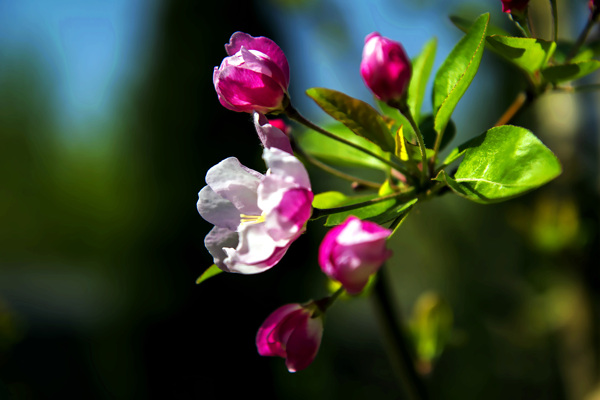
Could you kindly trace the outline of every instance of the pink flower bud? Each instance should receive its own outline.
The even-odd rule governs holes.
[[[524,12],[527,7],[530,0],[501,0],[502,2],[502,11],[506,13]]]
[[[319,253],[319,263],[323,272],[331,278],[340,282],[349,294],[356,294],[363,290],[371,275],[377,272],[380,267],[393,253],[386,248],[386,239],[392,232],[370,221],[363,221],[353,216],[349,216],[344,223],[331,229],[325,236],[320,246]]]
[[[600,0],[589,0],[588,5],[589,8],[592,13],[599,9],[600,9]]]
[[[366,37],[360,68],[360,72],[366,85],[374,94],[379,99],[383,101],[398,100],[402,98],[408,86],[411,76],[411,63],[400,43],[381,36],[378,32],[373,32]]]
[[[241,112],[250,112],[257,111],[264,114],[276,111],[282,111],[285,106],[289,81],[289,66],[284,53],[272,40],[265,37],[253,37],[243,32],[236,32],[231,36],[229,44],[225,45],[228,56],[224,59],[219,68],[215,67],[213,75],[213,82],[221,104],[231,110]]]
[[[295,372],[304,369],[312,363],[318,351],[322,337],[323,327],[322,315],[314,303],[304,306],[296,303],[282,306],[269,315],[257,332],[256,343],[259,354],[263,356],[278,356],[284,358],[289,372]],[[318,311],[318,316],[314,314]]]

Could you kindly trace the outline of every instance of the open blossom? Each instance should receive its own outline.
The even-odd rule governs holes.
[[[284,102],[287,98],[287,91],[289,83],[289,65],[284,53],[272,40],[265,37],[254,37],[242,32],[236,32],[231,36],[229,44],[225,45],[226,52],[229,56],[224,59],[219,68],[215,67],[213,75],[213,81],[219,100],[223,106],[234,111],[251,113],[257,111],[264,114],[276,111],[282,111],[285,106]]]
[[[251,274],[263,272],[279,262],[293,241],[304,232],[306,223],[311,214],[313,195],[308,175],[302,163],[293,156],[277,148],[265,148],[262,156],[269,169],[265,175],[244,166],[234,157],[227,158],[211,168],[206,175],[207,186],[200,190],[197,206],[200,215],[215,226],[205,238],[205,246],[213,257],[215,264],[224,271]]]
[[[408,86],[411,76],[411,64],[401,44],[385,37],[382,37],[378,32],[373,32],[366,37],[365,40],[360,68],[361,75],[366,85],[373,93],[377,98],[383,101],[398,100],[402,98]]]
[[[255,111],[253,114],[253,118],[256,130],[262,143],[265,148],[278,148],[290,154],[293,154],[290,140],[287,134],[280,128],[287,129],[281,120],[277,120],[269,121],[265,115]]]
[[[319,263],[323,272],[331,278],[341,283],[348,293],[356,294],[363,290],[371,275],[377,272],[380,267],[393,253],[386,248],[386,240],[391,233],[391,231],[382,227],[375,223],[367,221],[363,221],[356,217],[350,215],[344,223],[333,228],[326,234],[319,248]]]
[[[323,317],[313,302],[310,306],[303,306],[299,304],[287,304],[274,311],[264,322],[259,329],[256,338],[256,344],[259,354],[263,356],[278,356],[284,358],[289,372],[294,372],[302,370],[312,363],[319,349],[323,330]],[[319,315],[315,316],[316,311]]]
[[[506,13],[523,12],[527,8],[529,1],[530,0],[501,0],[502,2],[502,11]]]

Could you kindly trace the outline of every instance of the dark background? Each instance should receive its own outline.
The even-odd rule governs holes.
[[[317,247],[326,229],[314,222],[277,267],[259,276],[220,275],[197,287],[195,280],[212,261],[201,242],[211,226],[200,218],[194,206],[208,168],[232,154],[252,168],[262,170],[261,150],[248,115],[231,112],[218,104],[211,79],[213,67],[225,56],[223,46],[235,30],[274,38],[288,54],[292,71],[291,97],[301,99],[305,88],[321,85],[325,68],[302,57],[312,44],[304,42],[306,32],[325,36],[324,46],[341,41],[327,68],[360,61],[361,41],[354,41],[353,25],[331,1],[251,2],[178,1],[133,3],[124,20],[150,19],[154,28],[141,32],[134,45],[140,47],[138,67],[112,86],[110,113],[103,118],[82,112],[76,125],[65,125],[52,73],[57,67],[30,47],[2,44],[0,56],[0,398],[25,399],[207,399],[257,396],[281,399],[403,399],[391,371],[370,300],[363,297],[337,303],[327,317],[323,345],[314,363],[305,371],[289,375],[282,360],[258,357],[254,343],[255,332],[269,313],[282,304],[326,296],[328,285],[316,264]],[[449,195],[417,208],[391,243],[395,256],[388,268],[400,306],[407,317],[421,294],[432,291],[446,299],[455,314],[452,340],[427,381],[434,399],[590,399],[599,379],[598,350],[598,96],[594,93],[549,95],[514,121],[534,131],[560,157],[565,173],[554,182],[515,201],[484,207]],[[523,84],[516,72],[486,53],[480,71],[456,116],[459,142],[491,126]],[[509,26],[496,1],[443,3],[430,0],[417,5],[406,2],[381,2],[402,12],[433,16],[443,6],[472,15],[491,9],[494,23]],[[565,36],[578,31],[586,12],[584,1],[560,3]],[[441,36],[437,66],[461,34],[449,22],[434,33]],[[309,168],[316,193],[341,184],[318,177],[318,171]],[[303,34],[286,31],[286,16],[302,15]],[[347,92],[367,100],[368,93],[356,75]],[[412,57],[428,37],[409,37],[405,45]],[[16,3],[8,1],[0,11],[9,19]],[[538,27],[543,35],[550,29],[542,12]],[[87,17],[74,4],[63,2],[76,16]],[[24,29],[33,36],[38,27],[32,24]],[[344,79],[330,85],[344,91]]]

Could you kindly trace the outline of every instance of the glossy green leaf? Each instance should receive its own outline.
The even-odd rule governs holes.
[[[449,18],[454,25],[458,28],[466,34],[470,29],[473,24],[473,20],[468,19],[458,16],[450,16]],[[503,29],[499,27],[495,26],[491,24],[488,24],[487,32],[487,36],[494,35],[510,36],[510,33]]]
[[[336,191],[328,191],[326,192],[319,193],[314,196],[312,204],[313,207],[319,209],[325,209],[330,208],[337,207],[348,201],[348,196],[340,192]]]
[[[332,165],[343,166],[360,167],[385,171],[389,170],[389,166],[377,159],[370,156],[359,150],[337,141],[312,130],[293,131],[294,138],[303,151],[322,161]],[[391,158],[391,154],[385,152],[378,146],[363,138],[356,135],[341,123],[335,123],[324,127],[330,132],[338,136],[354,143],[378,155],[387,159]]]
[[[412,74],[408,90],[407,103],[410,111],[415,121],[419,121],[420,112],[425,94],[427,83],[433,67],[437,46],[437,39],[434,38],[427,42],[421,52],[412,62]]]
[[[381,225],[391,221],[406,217],[408,213],[417,202],[417,199],[414,199],[406,203],[398,204],[393,207],[391,207],[384,212],[378,215],[371,217],[365,218],[371,221],[377,223]]]
[[[323,88],[312,88],[307,90],[307,95],[313,99],[325,112],[346,126],[356,134],[372,142],[380,147],[385,151],[394,151],[394,146],[393,137],[384,121],[382,117],[372,106],[367,103],[349,96],[345,94],[334,90]]]
[[[493,35],[486,39],[492,48],[499,54],[511,63],[526,72],[532,74],[544,67],[556,49],[556,43],[540,39]]]
[[[455,148],[449,153],[443,163],[443,165],[449,165],[458,159],[463,156],[467,149],[478,146],[486,136],[481,135],[476,137],[475,137]]]
[[[438,134],[443,134],[446,127],[457,104],[466,91],[473,79],[478,69],[483,52],[486,32],[489,21],[489,14],[482,14],[474,23],[468,32],[453,49],[436,74],[433,91],[434,128]]]
[[[600,61],[594,60],[589,60],[570,64],[551,66],[542,70],[542,74],[545,80],[552,83],[557,83],[576,80],[585,76],[595,71],[600,68]]]
[[[201,276],[196,280],[196,284],[199,284],[206,280],[223,272],[216,264],[213,264],[203,272]]]
[[[377,202],[363,207],[334,214],[329,215],[324,225],[327,226],[335,226],[341,224],[346,220],[348,216],[352,215],[364,220],[370,219],[380,215],[394,208],[397,204],[397,200],[393,199]],[[373,199],[380,196],[374,195],[366,199],[363,196],[360,200],[353,198],[349,198],[347,202],[339,206],[345,206]]]
[[[441,171],[436,180],[446,182],[451,189],[459,195],[476,202],[487,204],[506,200],[523,194],[544,184],[557,177],[561,172],[561,166],[555,155],[532,133],[524,128],[506,125],[490,129],[472,142],[472,146],[464,150],[464,157],[454,177],[450,177],[445,171]]]

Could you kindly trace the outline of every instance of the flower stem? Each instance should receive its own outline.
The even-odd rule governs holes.
[[[352,210],[372,205],[381,202],[388,200],[394,199],[400,201],[408,201],[413,199],[417,197],[416,189],[412,188],[406,191],[395,193],[366,201],[349,205],[331,208],[318,209],[314,209],[312,215],[311,220],[315,220],[324,216]]]
[[[301,157],[305,159],[312,164],[326,172],[332,175],[345,180],[356,183],[368,188],[378,189],[381,185],[378,183],[366,180],[350,175],[331,167],[308,154],[294,141],[294,149]]]
[[[400,322],[400,313],[395,308],[388,284],[383,274],[383,266],[377,277],[374,287],[373,295],[375,304],[379,315],[380,324],[392,350],[388,353],[395,371],[399,377],[410,400],[426,400],[428,397],[425,386],[415,368],[415,364]]]
[[[523,109],[525,105],[532,102],[532,96],[527,94],[526,92],[520,92],[517,96],[513,102],[494,125],[496,127],[508,124],[517,114],[519,112]]]
[[[550,0],[553,22],[553,41],[556,42],[558,38],[558,23],[559,25],[558,16],[558,11],[557,7],[556,0]]]
[[[408,176],[410,175],[407,168],[403,165],[397,162],[385,158],[348,140],[338,136],[322,128],[308,120],[303,116],[294,108],[290,104],[285,110],[286,116],[323,135],[360,151],[370,156],[395,169]]]
[[[586,24],[584,28],[580,34],[576,42],[571,49],[564,63],[568,63],[572,58],[576,56],[579,50],[587,38],[593,26],[598,19],[600,15],[600,10],[596,10],[591,13]]]

